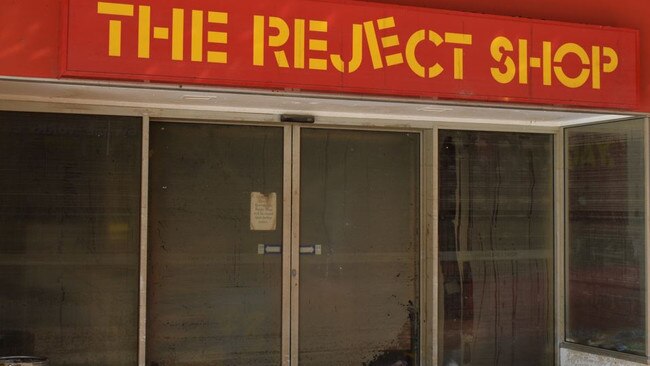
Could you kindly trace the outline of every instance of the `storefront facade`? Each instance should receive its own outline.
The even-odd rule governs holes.
[[[642,15],[650,6],[629,0],[617,4],[627,9],[572,11],[586,4],[574,0],[552,10],[550,5],[322,1],[292,0],[272,2],[30,0],[10,2],[2,16],[0,64],[0,220],[0,282],[6,291],[0,298],[0,357],[23,354],[47,357],[51,365],[627,365],[648,364],[649,336],[647,284],[650,126],[650,75],[646,72],[650,47]]]

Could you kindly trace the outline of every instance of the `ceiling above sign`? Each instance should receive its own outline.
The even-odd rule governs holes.
[[[67,7],[67,28],[64,39],[62,76],[182,83],[359,94],[527,103],[630,109],[638,105],[638,32],[633,30],[558,23],[368,3],[294,0],[255,1],[173,0],[164,2],[149,0],[107,2],[82,0],[69,0]]]

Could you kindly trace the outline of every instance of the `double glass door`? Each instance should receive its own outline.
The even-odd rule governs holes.
[[[146,365],[394,365],[419,365],[420,211],[420,137],[419,133],[308,128],[295,126],[273,127],[155,122],[150,126],[149,218]]]

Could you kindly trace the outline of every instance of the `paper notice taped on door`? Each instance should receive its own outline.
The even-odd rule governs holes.
[[[258,192],[251,192],[250,228],[252,231],[271,231],[276,230],[277,202],[277,197],[276,193],[265,194]]]

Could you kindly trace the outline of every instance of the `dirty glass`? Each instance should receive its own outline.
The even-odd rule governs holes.
[[[634,120],[571,128],[566,130],[567,158],[567,200],[568,204],[567,223],[567,341],[624,352],[642,355],[646,353],[645,314],[646,309],[645,294],[645,205],[644,182],[645,171],[644,148],[644,120]]]
[[[141,124],[138,118],[101,116],[2,112],[0,116],[0,241],[0,356],[35,355],[48,358],[51,365],[133,365],[137,363],[138,281],[140,214]]]
[[[282,235],[283,132],[282,128],[176,123],[151,123],[150,135],[149,253],[147,311],[147,365],[229,365],[277,366],[281,364],[282,296],[282,256],[278,254],[264,254],[266,248],[281,245]],[[251,200],[271,203],[275,193],[275,203],[254,220]],[[262,244],[262,255],[257,251]],[[274,209],[276,218],[271,218]]]
[[[300,258],[299,360],[300,366],[362,365],[373,366],[417,366],[419,322],[418,310],[419,210],[419,135],[410,133],[340,131],[317,129],[303,129],[301,138],[300,203],[300,245],[303,251]]]
[[[439,364],[443,366],[471,365],[476,366],[549,366],[554,364],[553,307],[553,140],[551,135],[465,131],[439,131],[439,256],[440,263],[439,284]]]

